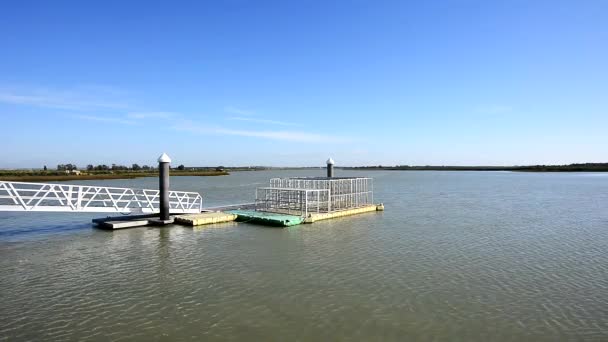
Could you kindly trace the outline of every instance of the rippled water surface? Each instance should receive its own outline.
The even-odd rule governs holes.
[[[375,199],[385,203],[386,211],[283,229],[233,223],[196,228],[177,226],[106,231],[91,229],[90,220],[100,214],[0,213],[0,339],[17,340],[329,340],[493,340],[608,340],[608,174],[565,174],[490,172],[337,172],[341,175],[369,175],[375,178]],[[172,189],[203,192],[206,206],[252,201],[255,186],[263,186],[273,176],[318,175],[320,171],[243,172],[224,177],[172,177]],[[82,181],[77,183],[156,188],[156,178],[130,180]]]

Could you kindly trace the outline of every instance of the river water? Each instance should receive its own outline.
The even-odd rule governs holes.
[[[0,213],[0,340],[239,340],[284,341],[349,340],[382,341],[390,340],[503,341],[608,340],[608,173],[569,173],[338,171],[339,175],[368,175],[375,178],[375,199],[385,204],[386,211],[281,229],[234,223],[192,228],[177,226],[106,231],[91,228],[90,220],[100,214],[22,213]],[[323,170],[239,172],[223,177],[173,177],[171,189],[203,192],[206,206],[252,201],[255,187],[266,185],[270,177],[320,175]],[[157,178],[82,182],[78,184],[157,188]]]

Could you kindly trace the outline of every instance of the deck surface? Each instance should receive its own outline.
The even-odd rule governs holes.
[[[285,227],[297,225],[303,223],[304,219],[300,216],[281,214],[276,213],[264,212],[252,210],[231,210],[227,212],[229,213],[238,215],[237,220],[239,222],[247,222],[260,224],[272,226]]]
[[[309,213],[306,218],[300,216],[280,213],[266,212],[244,209],[221,211],[207,211],[195,214],[173,215],[170,217],[178,224],[195,226],[236,221],[253,223],[271,226],[286,227],[297,225],[304,223],[313,223],[317,221],[371,212],[384,210],[384,204],[379,204],[327,213]],[[149,214],[147,215],[133,215],[93,219],[93,221],[99,228],[108,229],[118,229],[144,226],[153,224],[158,218],[158,214]],[[245,205],[234,205],[242,208]]]
[[[337,211],[328,213],[310,213],[308,217],[305,219],[305,223],[313,223],[317,221],[329,219],[360,214],[368,212],[383,211],[384,209],[383,204],[380,210],[380,205],[373,205],[365,206],[363,207],[344,210]]]
[[[93,219],[92,221],[98,228],[107,229],[111,230],[145,226],[149,224],[150,219],[158,218],[158,214],[147,214],[145,215],[126,215],[101,218]]]
[[[235,214],[220,212],[204,212],[202,213],[194,214],[180,215],[175,217],[175,223],[193,226],[217,223],[229,222],[234,221],[238,216]]]

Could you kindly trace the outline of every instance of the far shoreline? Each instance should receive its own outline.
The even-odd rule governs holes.
[[[109,180],[130,179],[150,177],[157,177],[160,175],[156,172],[134,172],[132,173],[118,173],[110,174],[106,173],[94,174],[83,174],[77,175],[73,174],[59,175],[55,174],[49,175],[30,175],[26,174],[20,175],[12,175],[2,176],[0,172],[0,181],[29,182],[63,181],[84,180]],[[171,171],[170,176],[193,176],[197,177],[220,176],[225,176],[230,174],[226,171],[185,171]]]
[[[378,170],[401,171],[500,171],[523,172],[582,172],[608,172],[608,163],[585,163],[583,164],[555,165],[538,165],[516,166],[434,166],[430,165],[424,166],[410,166],[406,165],[394,166],[370,166],[348,167],[342,169],[359,170]]]

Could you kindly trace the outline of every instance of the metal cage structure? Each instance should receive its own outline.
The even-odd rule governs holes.
[[[310,213],[316,213],[329,212],[330,208],[330,204],[329,191],[321,189],[307,189],[287,188],[265,187],[256,188],[256,199],[255,206],[257,211],[262,211],[297,215],[306,217]]]
[[[256,210],[272,212],[283,212],[296,213],[307,216],[311,212],[323,213],[362,207],[373,204],[373,179],[365,177],[297,177],[293,178],[271,178],[270,187],[258,188],[256,192]]]

